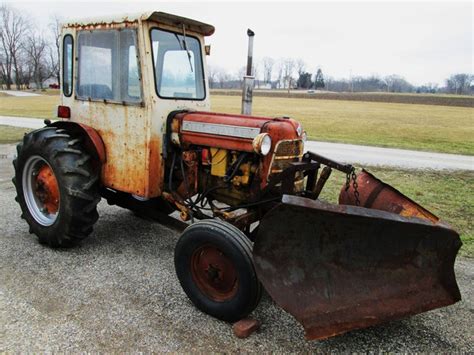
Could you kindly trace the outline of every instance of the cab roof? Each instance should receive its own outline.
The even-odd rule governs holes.
[[[184,24],[187,30],[199,33],[205,36],[209,36],[213,34],[215,30],[214,26],[201,22],[187,18],[163,12],[154,11],[138,14],[128,14],[116,15],[112,17],[101,17],[73,20],[68,21],[63,24],[66,27],[80,27],[98,25],[105,25],[125,23],[135,22],[139,20],[146,21],[144,20],[149,20],[164,24],[181,28]]]

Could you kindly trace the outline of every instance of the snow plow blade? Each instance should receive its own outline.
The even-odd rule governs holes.
[[[387,321],[401,318],[452,304],[461,299],[454,272],[455,257],[461,245],[459,235],[448,225],[442,222],[434,222],[428,218],[408,217],[396,213],[348,205],[336,205],[301,197],[283,195],[282,202],[264,216],[260,224],[253,251],[256,270],[262,283],[275,302],[292,315],[304,326],[307,339],[323,339],[343,333],[353,329],[363,328]],[[401,197],[405,197],[392,188]]]

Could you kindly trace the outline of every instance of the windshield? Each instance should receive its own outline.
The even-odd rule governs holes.
[[[204,78],[200,43],[197,38],[189,36],[157,29],[151,29],[151,35],[156,91],[161,98],[174,98],[203,100],[205,96]]]

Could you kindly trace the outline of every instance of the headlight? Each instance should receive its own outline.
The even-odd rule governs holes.
[[[298,124],[297,129],[296,127],[297,134],[300,138],[301,137],[303,132],[303,130],[301,124]]]
[[[307,140],[307,135],[306,131],[303,131],[302,136],[303,143],[304,142],[308,141]]]
[[[272,144],[271,138],[269,134],[267,133],[261,133],[254,138],[252,145],[255,152],[264,156],[268,154],[270,152]]]

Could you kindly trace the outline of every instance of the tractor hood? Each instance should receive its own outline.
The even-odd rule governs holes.
[[[192,112],[188,113],[182,113],[174,116],[179,122],[173,125],[173,133],[178,133],[179,137],[179,143],[184,147],[192,145],[207,146],[232,150],[252,152],[254,148],[252,144],[255,137],[261,133],[268,133],[272,140],[272,152],[279,141],[284,140],[295,140],[302,139],[302,127],[296,120],[286,117],[280,117],[274,118],[227,114],[204,112]]]

